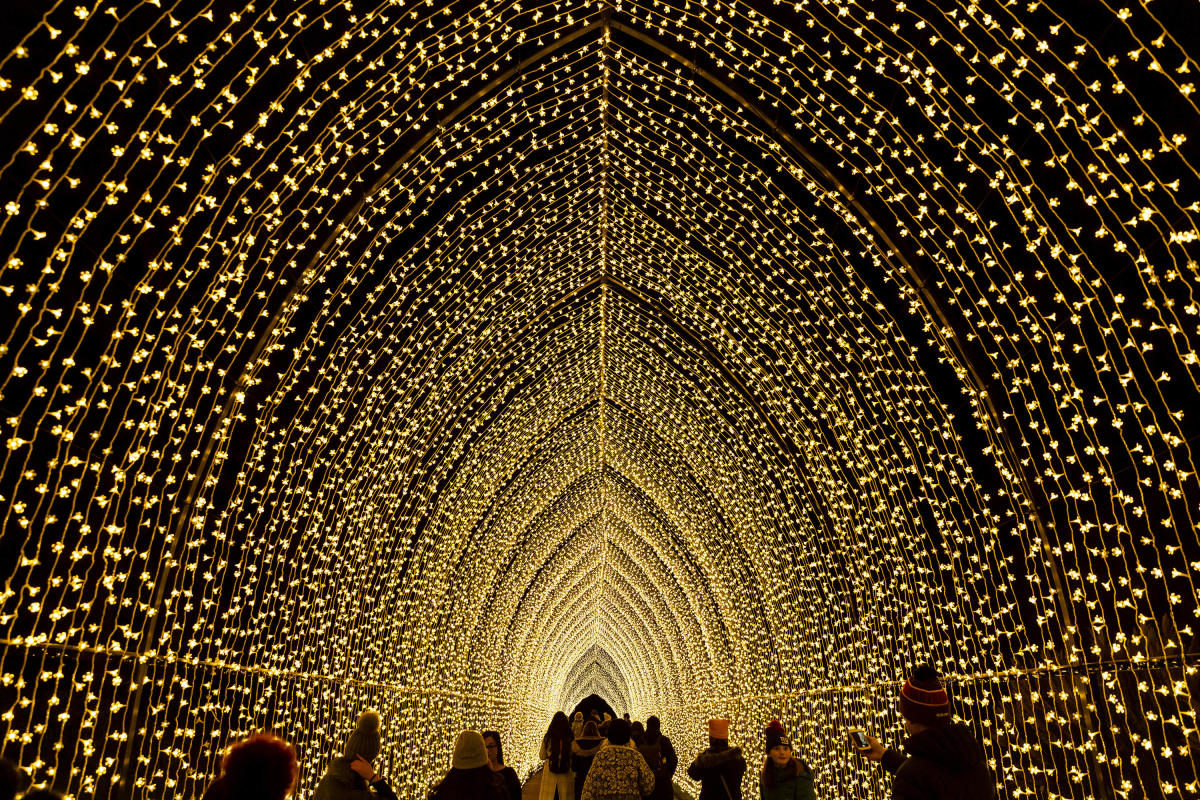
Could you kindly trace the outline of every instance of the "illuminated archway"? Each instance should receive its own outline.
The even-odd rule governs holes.
[[[657,712],[684,757],[701,746],[708,715],[731,716],[736,740],[754,747],[765,720],[782,718],[831,792],[874,797],[881,787],[840,744],[848,726],[895,732],[897,682],[914,661],[934,660],[986,746],[1005,794],[1110,798],[1195,790],[1196,565],[1194,440],[1196,275],[1195,60],[1172,36],[1186,22],[1150,8],[1079,11],[999,3],[569,4],[554,7],[385,0],[313,0],[284,4],[50,8],[0,66],[0,134],[6,144],[0,224],[0,317],[14,321],[0,348],[5,454],[0,479],[6,583],[1,595],[4,755],[76,796],[198,793],[230,738],[268,726],[296,741],[308,792],[363,705],[382,710],[389,775],[402,794],[419,794],[446,764],[456,728],[497,728],[515,767],[530,770],[549,715],[595,691],[639,718]]]

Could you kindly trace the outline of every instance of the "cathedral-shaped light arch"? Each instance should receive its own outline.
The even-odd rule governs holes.
[[[421,793],[447,764],[454,729],[498,728],[512,764],[528,772],[550,713],[604,684],[639,718],[657,712],[682,754],[699,749],[708,715],[731,716],[735,742],[755,747],[766,719],[784,719],[830,793],[876,797],[882,788],[840,744],[847,726],[895,732],[897,681],[915,660],[934,660],[986,746],[1004,796],[1114,797],[1194,792],[1196,568],[1194,431],[1196,278],[1195,62],[1176,32],[1196,27],[1187,11],[928,2],[519,4],[308,0],[301,3],[55,4],[11,28],[22,38],[0,63],[0,132],[7,147],[0,193],[0,316],[13,321],[0,347],[4,585],[0,598],[4,755],[73,796],[195,794],[211,779],[223,744],[249,730],[271,727],[297,743],[306,797],[361,706],[383,711],[387,771],[402,794]]]

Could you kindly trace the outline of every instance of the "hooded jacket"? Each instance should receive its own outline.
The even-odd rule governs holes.
[[[338,757],[333,759],[313,794],[313,800],[396,800],[396,796],[386,781],[381,778],[369,787],[365,779],[360,776],[350,767],[351,759],[344,757]]]
[[[996,798],[995,785],[982,748],[968,726],[958,723],[945,727],[929,728],[906,739],[903,745],[907,757],[892,749],[886,750],[880,764],[894,775],[892,794],[893,800],[992,800]]]
[[[687,770],[688,777],[701,782],[701,790],[699,800],[742,800],[741,784],[746,768],[746,763],[740,747],[729,747],[725,741],[711,740],[712,746],[699,754]]]
[[[502,782],[502,777],[488,766],[464,769],[460,768],[452,768],[441,781],[434,787],[429,796],[429,800],[507,800],[507,795]]]
[[[572,744],[572,769],[576,775],[576,794],[581,794],[584,781],[595,756],[600,750],[604,743],[604,739],[597,738],[578,738]]]

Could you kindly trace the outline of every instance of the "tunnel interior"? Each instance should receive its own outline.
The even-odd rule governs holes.
[[[296,744],[306,798],[364,707],[382,712],[384,772],[401,797],[423,796],[446,768],[459,729],[498,729],[510,764],[528,776],[550,717],[595,695],[638,720],[657,713],[684,761],[706,745],[705,720],[729,717],[733,742],[758,757],[767,720],[780,718],[816,771],[820,797],[887,797],[887,782],[847,751],[845,731],[862,727],[898,740],[897,690],[915,663],[936,664],[962,718],[983,742],[1002,797],[1135,798],[1199,792],[1196,484],[1199,189],[1194,5],[971,2],[415,2],[408,0],[93,3],[76,4],[17,4],[0,63],[0,289],[2,405],[0,659],[2,755],[69,797],[197,797],[216,775],[224,747],[253,730],[273,730]]]

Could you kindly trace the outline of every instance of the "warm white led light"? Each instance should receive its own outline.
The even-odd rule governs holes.
[[[1062,3],[658,0],[542,4],[367,0],[231,3],[79,3],[5,23],[16,43],[0,63],[0,443],[0,654],[2,754],[73,797],[200,795],[229,739],[266,727],[296,743],[306,797],[364,706],[383,713],[383,772],[401,796],[424,796],[462,727],[498,729],[510,764],[528,773],[551,713],[595,691],[640,719],[657,712],[683,759],[702,748],[707,717],[730,717],[733,741],[757,752],[766,720],[781,718],[828,796],[881,796],[878,777],[847,753],[843,731],[862,726],[895,739],[897,683],[914,660],[932,659],[946,676],[958,713],[976,725],[1006,797],[1110,798],[1196,794],[1197,658],[1196,428],[1200,186],[1194,149],[1196,60],[1176,38],[1195,21],[1148,1],[1076,12]]]

